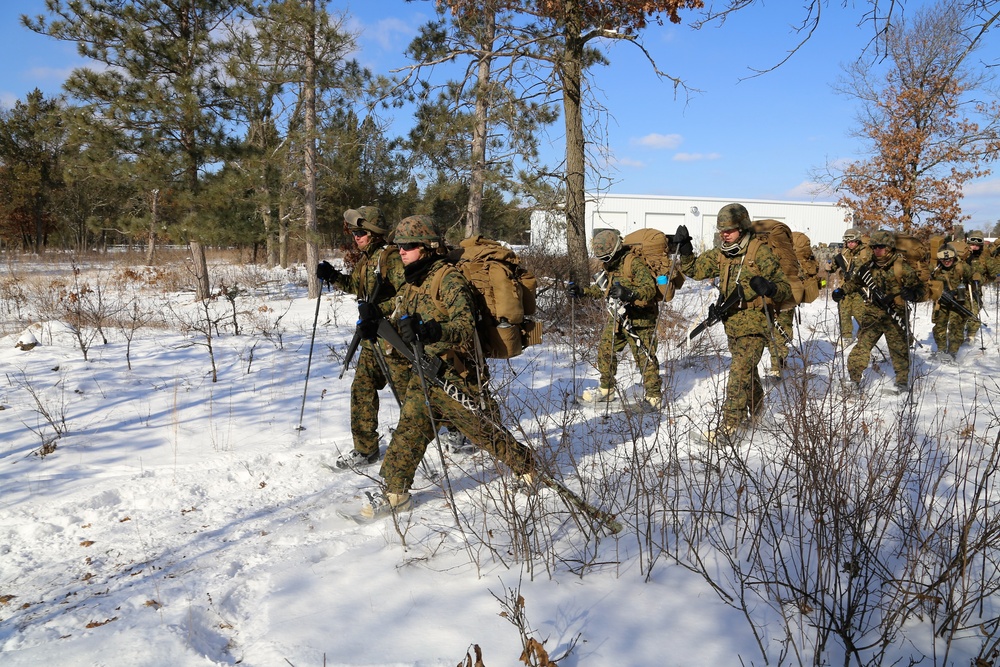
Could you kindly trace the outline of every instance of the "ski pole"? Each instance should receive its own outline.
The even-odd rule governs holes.
[[[299,432],[306,429],[302,424],[309,380],[315,338],[321,304],[323,283],[321,282],[320,287],[320,291],[317,297],[316,306],[310,342],[302,401],[300,412],[299,424],[295,430]]]

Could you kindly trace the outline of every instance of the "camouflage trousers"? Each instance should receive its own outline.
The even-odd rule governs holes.
[[[754,417],[763,409],[764,393],[759,374],[757,369],[767,341],[764,335],[745,335],[743,336],[727,336],[728,346],[732,357],[724,402],[722,427],[733,429],[749,416]]]
[[[854,319],[860,324],[865,305],[863,298],[860,294],[853,293],[847,295],[838,305],[841,337],[846,338],[853,337],[854,333]]]
[[[627,343],[642,376],[644,389],[647,397],[661,398],[662,392],[658,361],[656,355],[657,349],[656,326],[640,326],[632,325],[632,329],[638,341],[630,335],[615,320],[610,320],[602,333],[598,346],[597,364],[600,377],[600,386],[604,388],[614,388],[618,365],[618,355],[623,352]],[[649,352],[649,357],[644,353],[643,349]]]
[[[380,402],[378,392],[387,386],[387,380],[391,380],[402,401],[408,376],[409,363],[399,357],[391,355],[383,355],[391,377],[387,379],[379,366],[371,343],[365,341],[361,347],[351,388],[350,412],[352,437],[355,449],[362,454],[371,455],[378,451],[378,414]]]
[[[500,423],[501,415],[497,404],[487,393],[481,394],[464,384],[457,385],[466,393],[480,402],[482,415],[469,410],[436,385],[428,384],[426,398],[418,376],[413,372],[406,390],[406,397],[401,408],[399,422],[387,449],[380,472],[386,483],[387,491],[393,493],[403,493],[411,488],[417,468],[435,434],[435,428],[448,421],[474,444],[500,460],[516,474],[522,474],[534,468],[533,452],[519,441]],[[434,417],[433,427],[427,411],[428,401]]]
[[[971,319],[959,313],[943,308],[937,308],[932,315],[933,326],[932,333],[938,351],[945,352],[952,355],[956,355],[960,347],[965,342],[966,328],[969,320]]]
[[[968,305],[969,308],[977,317],[967,319],[965,326],[965,340],[970,341],[976,336],[980,329],[981,325],[980,310],[981,312],[981,296],[979,300],[973,299]]]
[[[794,323],[794,308],[777,312],[773,317],[774,326],[767,344],[771,359],[772,368],[780,369],[785,367],[792,340]]]
[[[905,332],[886,315],[882,314],[877,317],[866,315],[857,336],[857,342],[848,357],[847,366],[850,378],[856,382],[860,382],[865,369],[870,365],[872,351],[880,339],[884,336],[895,375],[896,386],[909,387],[909,342],[906,338]]]

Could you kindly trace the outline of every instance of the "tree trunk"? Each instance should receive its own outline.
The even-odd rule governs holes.
[[[316,20],[316,2],[312,0],[312,21],[306,56],[305,69],[304,103],[305,111],[304,127],[305,133],[304,160],[305,191],[304,214],[306,255],[306,270],[308,281],[308,298],[319,298],[321,291],[321,285],[315,274],[315,268],[319,261],[317,243],[316,160],[316,61],[315,42]]]
[[[479,235],[481,227],[482,207],[486,174],[486,141],[488,128],[487,123],[489,97],[488,92],[491,76],[491,67],[493,47],[495,35],[495,12],[489,8],[483,10],[483,36],[478,67],[476,87],[475,120],[471,150],[472,168],[470,176],[469,195],[466,216],[466,238]]]
[[[153,265],[156,241],[156,231],[158,223],[158,212],[159,190],[155,188],[152,192],[152,198],[150,212],[151,215],[148,235],[146,257],[146,263],[149,267]]]
[[[201,242],[192,240],[189,244],[192,254],[193,268],[196,285],[196,299],[203,300],[209,298],[211,291],[206,258],[204,247]]]
[[[285,205],[283,203],[279,205],[278,224],[278,246],[279,264],[281,268],[288,268],[289,261],[288,257],[289,253],[288,244],[289,233],[288,228],[288,221],[286,215]]]
[[[582,63],[585,42],[581,37],[582,28],[579,8],[571,0],[567,5],[567,21],[565,31],[566,48],[562,62],[562,80],[566,143],[565,190],[566,201],[565,212],[567,226],[566,233],[570,272],[569,280],[580,285],[588,285],[591,279],[587,249],[585,214],[585,145],[582,110]]]

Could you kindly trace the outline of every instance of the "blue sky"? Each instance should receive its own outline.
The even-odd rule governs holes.
[[[832,2],[824,10],[819,30],[786,64],[763,76],[753,76],[752,68],[766,69],[781,61],[801,37],[792,29],[803,17],[802,3],[770,2],[736,14],[723,25],[693,30],[686,24],[649,27],[641,37],[661,70],[700,90],[686,102],[682,92],[676,99],[670,82],[657,79],[641,52],[630,44],[615,44],[606,49],[611,65],[594,70],[592,81],[610,114],[607,131],[612,157],[604,172],[612,179],[611,192],[722,197],[736,201],[756,199],[835,200],[832,194],[814,196],[810,173],[830,162],[858,159],[862,145],[850,135],[856,113],[852,101],[834,92],[832,85],[841,74],[841,65],[855,58],[872,36],[870,25],[857,26],[863,11]],[[0,74],[0,103],[8,107],[36,86],[54,96],[71,67],[81,64],[74,47],[30,33],[18,24],[18,14],[43,12],[44,0],[20,0],[0,3],[0,53],[6,66]],[[406,64],[402,52],[421,24],[434,16],[432,1],[370,0],[366,2],[332,2],[330,6],[347,12],[349,27],[358,33],[358,60],[381,74]],[[963,209],[972,216],[965,228],[990,228],[1000,217],[1000,169],[997,174],[967,186]],[[547,154],[553,163],[562,152],[560,123],[553,128]],[[403,132],[410,121],[403,110],[394,121]],[[985,58],[999,50],[994,42],[980,56]],[[921,3],[909,0],[910,11]]]

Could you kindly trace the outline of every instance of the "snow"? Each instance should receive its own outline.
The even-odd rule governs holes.
[[[486,666],[519,664],[523,637],[514,620],[521,611],[526,632],[563,666],[758,664],[778,663],[779,646],[791,627],[808,637],[810,621],[762,598],[747,601],[757,625],[712,587],[737,582],[742,562],[723,553],[724,532],[710,526],[703,573],[690,566],[689,550],[662,537],[671,530],[634,502],[658,478],[677,493],[670,468],[711,455],[687,431],[710,426],[725,380],[727,358],[721,327],[714,328],[690,350],[665,341],[668,413],[642,417],[567,407],[572,392],[596,385],[594,346],[583,342],[584,317],[547,324],[546,342],[494,371],[515,428],[539,451],[567,485],[622,517],[626,529],[614,537],[574,517],[549,489],[533,497],[508,491],[508,472],[480,453],[449,458],[447,483],[433,444],[414,488],[416,507],[399,519],[357,526],[337,513],[357,510],[378,472],[335,474],[320,464],[351,448],[349,396],[353,367],[339,380],[356,313],[353,297],[325,292],[319,303],[306,297],[300,271],[215,269],[246,289],[237,299],[240,334],[233,332],[231,304],[222,297],[211,304],[219,322],[212,335],[218,382],[191,294],[132,285],[148,308],[173,325],[137,327],[126,358],[128,325],[107,325],[82,355],[80,330],[31,304],[4,301],[0,359],[6,381],[0,388],[0,659],[6,667],[46,665],[454,666],[480,645]],[[911,409],[915,431],[943,451],[996,437],[997,339],[992,328],[951,367],[930,359],[930,306],[917,306],[916,405],[876,391],[893,380],[886,361],[866,372],[865,425],[875,442],[890,443]],[[930,612],[912,617],[891,643],[884,661],[924,655],[926,664],[969,664],[985,641],[971,629],[957,635],[947,654],[929,627]],[[801,308],[803,345],[792,355],[793,364],[807,354],[820,386],[831,387],[844,358],[834,354],[835,306],[824,298]],[[707,285],[691,282],[664,311],[682,328],[696,324],[713,294]],[[769,425],[778,434],[794,427],[795,394],[788,381],[768,394]],[[764,468],[782,440],[763,431],[742,444],[746,463]],[[384,448],[398,413],[389,391],[383,391],[380,421]],[[968,481],[950,477],[913,495],[945,499]],[[830,388],[816,404],[831,413],[848,408]],[[307,394],[303,395],[314,319],[317,325]],[[995,597],[986,596],[982,619],[996,617]],[[798,659],[811,664],[808,639],[800,640]],[[844,663],[834,640],[823,660]],[[626,353],[619,372],[639,379]],[[995,312],[995,292],[987,290],[986,316]],[[29,336],[39,344],[28,351],[15,345]],[[655,473],[635,473],[636,460]],[[737,474],[720,460],[720,475]],[[977,520],[988,524],[992,505]]]

